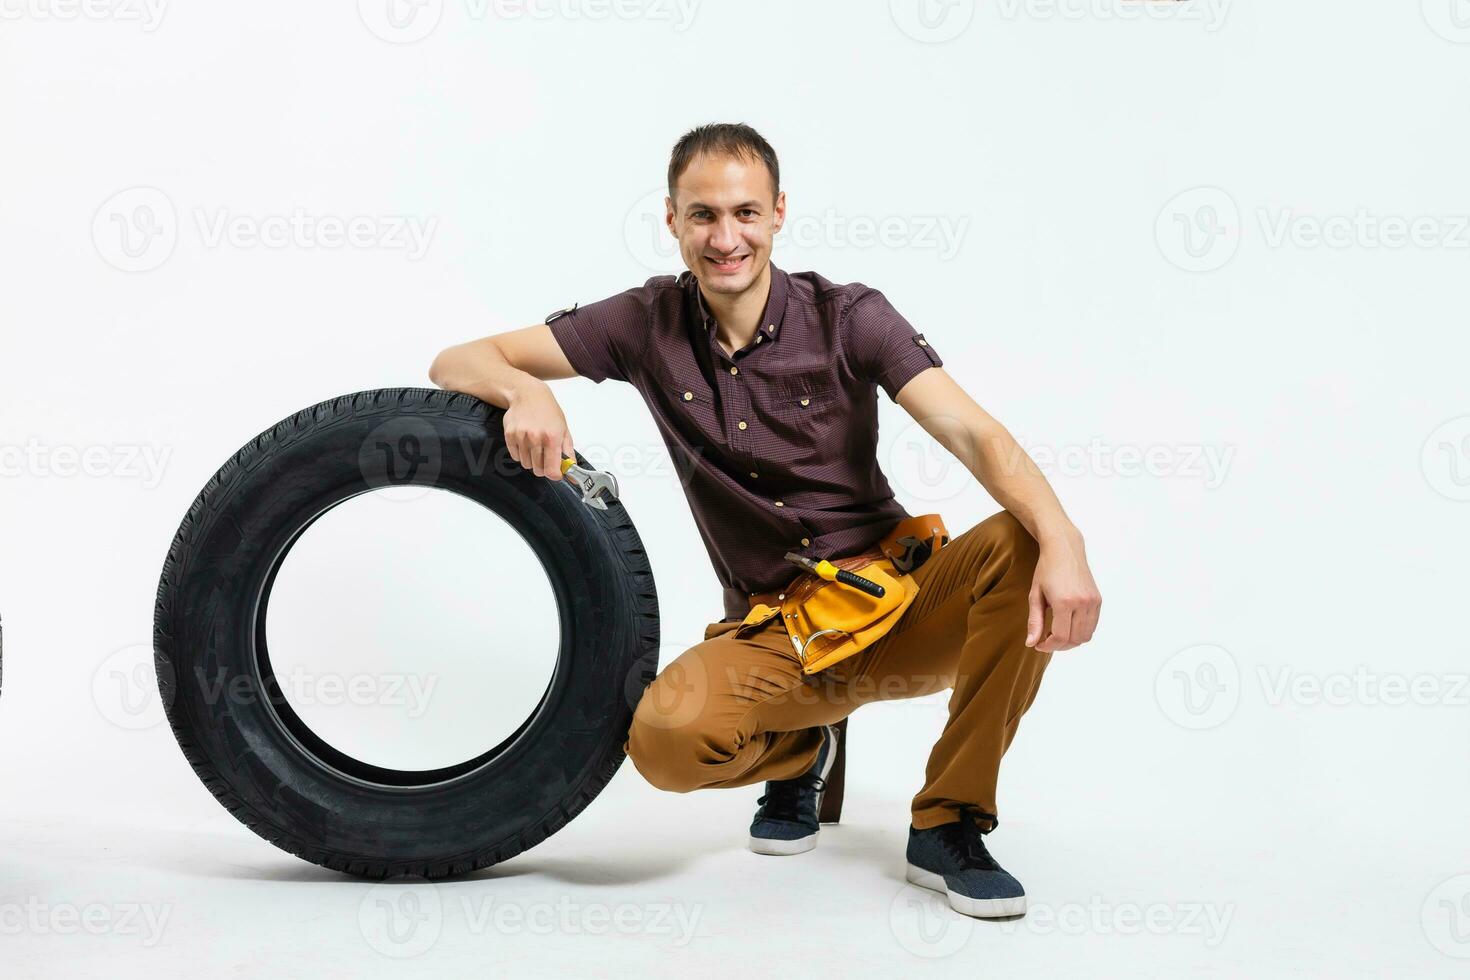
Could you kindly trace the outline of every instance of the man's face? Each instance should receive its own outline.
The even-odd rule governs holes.
[[[762,162],[727,156],[710,157],[702,155],[695,158],[677,179],[674,199],[666,198],[666,223],[678,241],[683,260],[705,290],[712,293],[738,294],[746,290],[762,275],[771,255],[772,241],[784,222],[785,202],[784,191],[773,201],[771,175]]]

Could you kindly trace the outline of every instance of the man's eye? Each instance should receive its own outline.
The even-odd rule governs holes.
[[[752,209],[742,209],[741,213],[748,215],[754,215],[757,213]]]
[[[693,213],[693,217],[698,219],[707,216],[710,212],[702,210]]]

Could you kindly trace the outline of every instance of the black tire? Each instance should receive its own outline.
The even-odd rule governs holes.
[[[494,864],[530,848],[565,825],[595,797],[618,769],[634,703],[655,673],[660,626],[653,577],[639,537],[621,503],[600,512],[586,506],[571,483],[555,483],[521,468],[504,450],[501,410],[469,396],[427,389],[385,389],[334,398],[285,419],[248,443],[210,479],[186,514],[165,561],[156,601],[154,643],[160,693],[173,733],[195,772],[221,803],[251,830],[292,854],[332,869],[367,878],[456,875]],[[382,486],[429,485],[459,493],[495,511],[524,537],[544,566],[559,607],[561,643],[556,670],[538,707],[512,735],[471,760],[435,770],[388,770],[351,758],[321,741],[291,710],[271,669],[263,625],[273,579],[291,545],[317,517],[344,500]]]

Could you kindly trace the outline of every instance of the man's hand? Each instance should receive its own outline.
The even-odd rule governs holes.
[[[1043,652],[1065,651],[1090,641],[1099,620],[1101,597],[1088,566],[1080,537],[1057,539],[1042,543],[1030,593],[1030,608],[1026,645]],[[1043,631],[1044,611],[1048,607],[1051,612],[1050,632],[1037,642]]]
[[[575,458],[572,439],[563,412],[547,384],[533,379],[516,386],[511,392],[510,403],[503,419],[503,428],[508,451],[514,460],[540,476],[555,480],[563,479],[560,464],[562,456]]]

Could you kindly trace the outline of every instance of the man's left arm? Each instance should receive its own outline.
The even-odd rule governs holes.
[[[942,367],[930,366],[918,372],[900,388],[895,399],[924,429],[961,461],[999,504],[1015,516],[1039,543],[1040,554],[1030,593],[1030,608],[1026,645],[1045,652],[1067,650],[1091,640],[1099,618],[1101,598],[1087,562],[1082,534],[1070,521],[1044,475],[1006,428],[982,409]],[[1052,621],[1049,635],[1040,638],[1044,608],[1050,608]]]

